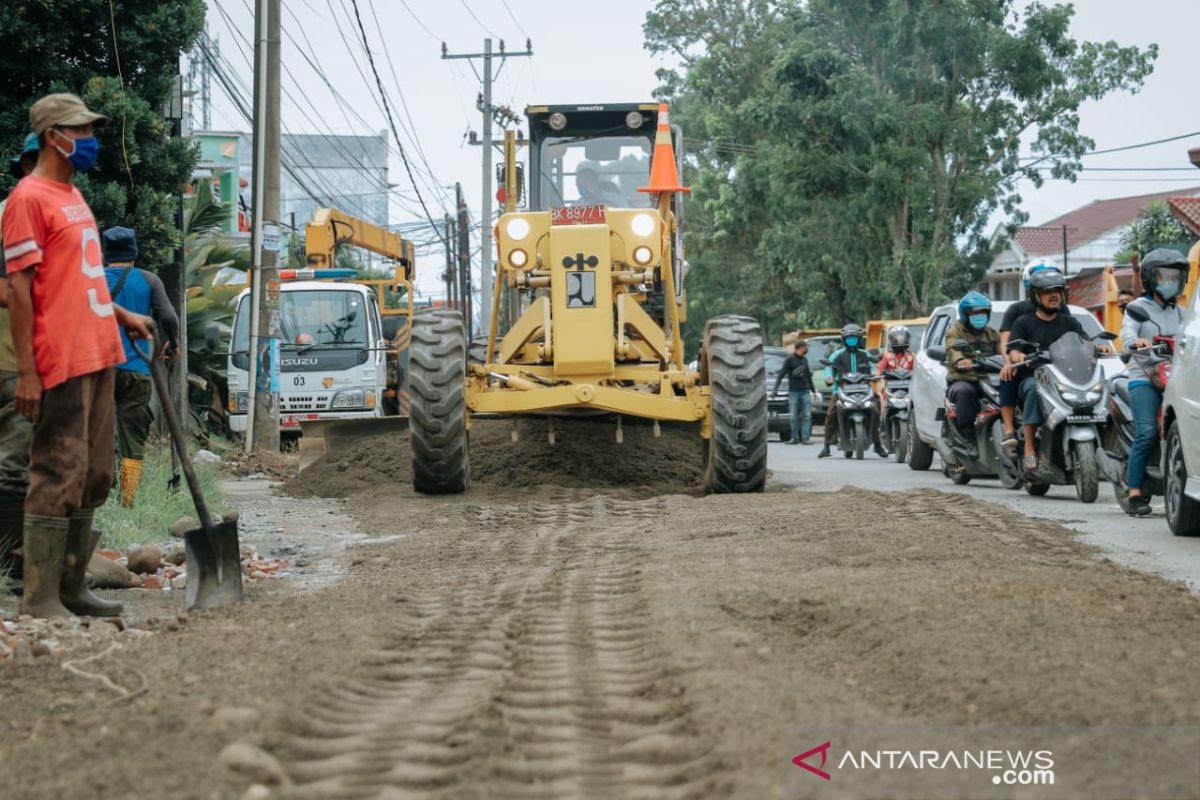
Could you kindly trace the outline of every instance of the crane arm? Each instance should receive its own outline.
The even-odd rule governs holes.
[[[394,232],[334,209],[320,208],[315,211],[311,221],[306,226],[305,237],[306,263],[309,268],[330,268],[335,266],[337,246],[345,244],[355,246],[392,260],[403,268],[406,280],[412,280],[415,263],[414,244]]]

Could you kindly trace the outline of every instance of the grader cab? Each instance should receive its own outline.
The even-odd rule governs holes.
[[[502,214],[496,226],[497,258],[490,326],[469,359],[469,338],[458,311],[439,311],[414,318],[410,351],[412,475],[415,489],[430,494],[463,492],[470,479],[469,429],[476,415],[612,418],[618,438],[622,420],[691,425],[707,443],[706,488],[714,492],[752,492],[764,489],[767,451],[767,412],[761,330],[753,318],[719,316],[706,324],[697,369],[689,368],[679,328],[685,315],[684,272],[679,233],[683,191],[679,178],[680,133],[669,126],[666,104],[535,106],[527,109],[530,133],[529,208]],[[500,330],[501,308],[510,309],[511,324]]]

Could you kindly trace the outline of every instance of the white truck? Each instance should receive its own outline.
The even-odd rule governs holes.
[[[281,283],[280,306],[281,325],[279,391],[281,435],[288,439],[300,436],[301,424],[337,420],[366,420],[399,415],[403,407],[403,357],[407,351],[396,348],[391,342],[405,318],[382,315],[376,293],[366,285],[318,280],[300,280]],[[245,435],[249,393],[250,296],[247,288],[238,295],[227,366],[231,431]]]

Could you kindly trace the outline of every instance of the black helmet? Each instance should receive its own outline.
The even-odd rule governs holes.
[[[844,326],[840,334],[843,345],[854,348],[858,348],[862,347],[865,341],[865,333],[862,327],[856,324],[851,323]],[[853,345],[847,340],[852,337],[856,338]]]
[[[897,352],[906,351],[910,346],[911,335],[909,329],[901,324],[888,329],[888,345],[890,351]]]
[[[1180,271],[1179,290],[1187,283],[1189,268],[1189,263],[1187,259],[1180,251],[1166,248],[1158,248],[1150,252],[1140,261],[1139,268],[1143,291],[1149,294],[1156,292],[1158,287],[1158,271],[1162,269],[1174,269]],[[1174,298],[1165,298],[1169,300]]]
[[[1031,277],[1027,291],[1027,298],[1037,308],[1042,308],[1038,299],[1039,293],[1057,289],[1061,291],[1063,296],[1063,305],[1067,305],[1068,299],[1066,280],[1062,273],[1055,270],[1045,270],[1034,273]]]

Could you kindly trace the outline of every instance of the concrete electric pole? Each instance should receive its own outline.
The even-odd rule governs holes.
[[[481,311],[480,334],[486,334],[490,320],[485,316],[491,308],[494,277],[491,265],[491,247],[492,203],[494,190],[492,172],[492,154],[490,146],[484,146],[481,173],[482,178],[480,274],[480,306]],[[483,116],[483,142],[490,142],[493,117],[497,110],[492,106],[493,60],[498,58],[502,65],[507,58],[532,56],[531,41],[526,39],[526,51],[510,53],[505,51],[503,39],[498,53],[492,53],[492,38],[485,38],[483,53],[449,54],[444,42],[442,48],[442,58],[447,60],[460,59],[483,59],[482,94],[478,105]]]
[[[263,451],[277,452],[280,444],[279,427],[279,281],[276,263],[280,247],[279,218],[280,196],[280,28],[280,0],[258,0],[255,18],[254,147],[253,161],[254,193],[251,252],[253,261],[251,297],[249,391],[246,443],[247,452]]]

